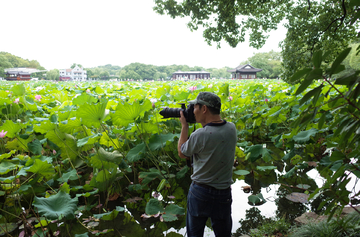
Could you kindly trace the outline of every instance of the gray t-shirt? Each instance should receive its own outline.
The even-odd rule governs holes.
[[[181,147],[181,151],[184,155],[189,157],[193,156],[193,172],[191,179],[196,182],[206,184],[218,189],[227,189],[233,182],[232,177],[235,154],[235,150],[237,139],[236,128],[233,123],[224,121],[223,123],[210,123],[192,133],[189,138]]]

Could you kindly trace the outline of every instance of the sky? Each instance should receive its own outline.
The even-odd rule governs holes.
[[[167,15],[159,15],[153,11],[154,0],[63,0],[59,1],[39,0],[0,0],[1,18],[0,50],[28,60],[36,60],[48,70],[69,68],[74,63],[80,64],[86,68],[95,67],[110,64],[122,67],[135,62],[159,66],[176,65],[200,66],[206,68],[235,67],[257,52],[282,51],[278,46],[279,42],[285,38],[286,30],[281,25],[278,30],[271,32],[266,44],[261,49],[257,50],[249,46],[249,42],[240,43],[235,49],[223,42],[219,50],[214,43],[211,47],[206,43],[201,30],[191,32],[187,25],[188,19],[182,18],[173,19]]]

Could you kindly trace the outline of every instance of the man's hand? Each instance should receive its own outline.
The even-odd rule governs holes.
[[[182,125],[183,129],[185,127],[189,127],[189,126],[184,115],[183,116],[183,111],[180,111],[180,121]]]
[[[182,111],[180,111],[180,121],[182,125],[182,127],[180,137],[178,143],[178,153],[179,157],[186,159],[188,159],[190,158],[182,154],[181,149],[181,145],[186,142],[188,138],[188,134],[189,126],[187,122],[185,117],[184,116]]]

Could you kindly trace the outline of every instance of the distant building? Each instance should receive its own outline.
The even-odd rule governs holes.
[[[231,72],[233,80],[234,79],[255,79],[257,78],[256,73],[262,71],[262,69],[259,69],[255,68],[249,64],[245,64],[247,65],[239,65],[238,67],[226,71]]]
[[[72,69],[60,69],[59,72],[59,79],[60,81],[77,80],[86,80],[87,78],[87,74],[86,70],[84,70],[78,66],[76,66]]]
[[[198,79],[210,79],[210,73],[205,71],[193,71],[183,72],[179,70],[179,71],[176,72],[172,74],[172,79],[187,79],[191,80]]]
[[[12,81],[28,81],[32,79],[31,74],[34,73],[40,72],[44,72],[47,70],[39,70],[35,68],[7,68],[9,69],[4,69],[5,73],[5,80]]]

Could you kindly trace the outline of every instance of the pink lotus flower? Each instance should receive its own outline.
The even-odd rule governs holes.
[[[234,97],[230,96],[227,98],[231,101],[234,99],[232,98]]]
[[[211,84],[207,87],[211,89],[213,86],[212,84]]]
[[[192,92],[196,90],[198,88],[196,86],[192,86],[188,88],[190,89],[189,90]]]
[[[265,102],[268,102],[269,101],[266,97],[265,100]]]
[[[20,99],[18,98],[16,98],[14,102],[14,103],[18,104]]]
[[[90,89],[87,89],[86,92],[89,93],[90,93]]]
[[[56,150],[53,150],[52,154],[53,152],[53,155],[56,155],[57,151],[56,153]]]
[[[35,95],[35,100],[40,101],[41,99],[41,95]]]
[[[4,138],[7,133],[7,131],[3,132],[5,131],[3,129],[0,133],[0,138]]]

